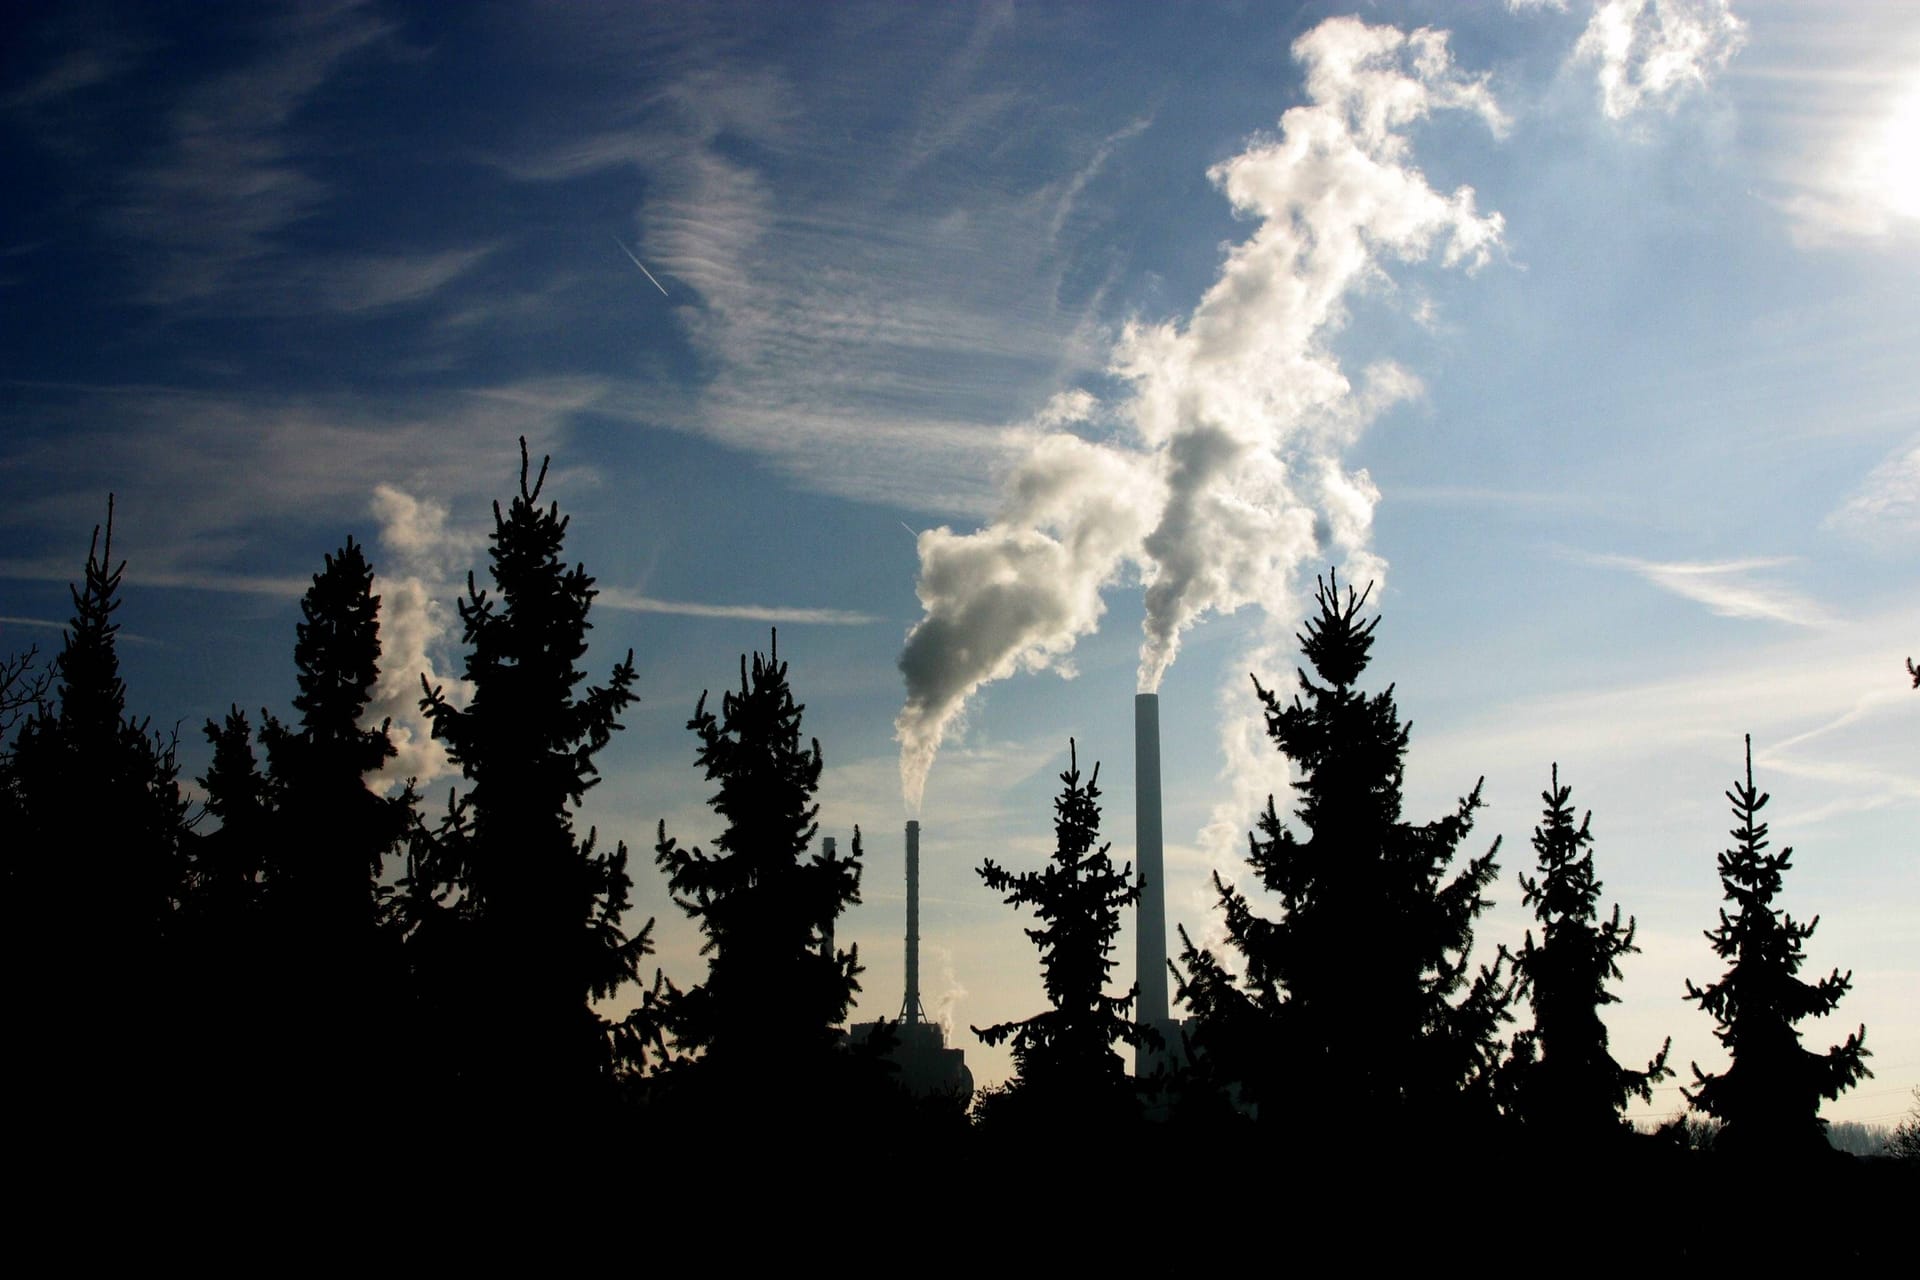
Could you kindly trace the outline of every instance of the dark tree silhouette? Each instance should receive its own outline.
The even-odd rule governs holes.
[[[577,840],[571,815],[598,777],[592,760],[620,727],[618,714],[636,700],[632,654],[614,667],[609,684],[580,691],[594,581],[580,565],[568,569],[561,557],[568,523],[555,504],[539,507],[548,460],[530,484],[528,455],[522,438],[519,493],[503,513],[497,502],[489,555],[495,594],[478,588],[472,574],[459,609],[469,653],[464,670],[472,695],[463,707],[440,688],[427,688],[422,706],[470,785],[433,841],[413,854],[405,897],[418,911],[453,915],[411,920],[414,943],[435,953],[416,955],[417,969],[429,975],[445,1056],[483,1106],[538,1116],[575,1105],[606,1078],[641,1065],[633,1056],[647,1041],[640,1015],[618,1024],[597,1014],[590,1002],[612,998],[636,980],[639,960],[650,951],[651,921],[630,936],[624,922],[631,886],[624,843],[610,853],[596,851],[594,830]]]
[[[207,984],[234,987],[234,1003],[254,1006],[256,1027],[238,1026],[230,1055],[246,1054],[268,1063],[287,1094],[309,1099],[300,1109],[305,1121],[325,1127],[369,1123],[393,1064],[404,972],[395,937],[379,929],[380,878],[386,860],[403,846],[416,815],[412,789],[390,797],[368,788],[367,777],[395,754],[386,724],[362,725],[380,669],[379,604],[365,552],[350,538],[326,558],[301,601],[294,648],[298,691],[291,725],[265,713],[259,737],[266,756],[265,778],[254,778],[244,719],[231,714],[224,726],[206,726],[216,754],[206,785],[222,827],[203,843],[203,862],[219,856],[227,865],[205,867],[209,878],[257,869],[263,888],[260,918],[208,921],[209,938],[252,950],[275,974],[272,995],[248,987],[249,975],[235,972],[231,957],[209,956]],[[280,1008],[299,1009],[299,1018],[273,1015]],[[257,840],[251,862],[239,846]]]
[[[1606,984],[1621,977],[1619,957],[1636,953],[1634,920],[1622,924],[1618,905],[1604,922],[1596,914],[1601,885],[1594,872],[1589,812],[1575,826],[1569,787],[1560,785],[1555,764],[1541,825],[1534,829],[1532,843],[1538,859],[1538,877],[1519,876],[1524,905],[1532,908],[1541,931],[1538,944],[1531,929],[1513,961],[1516,995],[1530,997],[1535,1025],[1515,1038],[1513,1062],[1505,1069],[1511,1084],[1513,1106],[1525,1123],[1553,1140],[1574,1144],[1627,1133],[1620,1113],[1631,1095],[1650,1101],[1652,1084],[1673,1074],[1666,1064],[1670,1038],[1644,1071],[1625,1070],[1611,1057],[1601,1006],[1618,1001]]]
[[[1318,613],[1298,640],[1322,684],[1300,672],[1301,694],[1285,705],[1255,679],[1272,740],[1300,771],[1296,816],[1310,834],[1303,840],[1281,824],[1271,799],[1249,846],[1248,863],[1282,909],[1277,921],[1262,917],[1247,896],[1215,876],[1229,944],[1240,958],[1238,976],[1182,933],[1184,974],[1175,970],[1180,995],[1200,1021],[1192,1046],[1208,1069],[1239,1084],[1244,1098],[1313,1131],[1316,1117],[1406,1131],[1409,1125],[1452,1123],[1464,1104],[1489,1107],[1498,1025],[1508,1017],[1500,961],[1475,973],[1469,966],[1473,920],[1487,905],[1499,841],[1449,879],[1447,870],[1481,803],[1478,784],[1451,815],[1419,826],[1401,819],[1401,789],[1408,728],[1398,720],[1391,689],[1371,696],[1356,691],[1378,620],[1358,617],[1365,600],[1330,578],[1317,586]]]
[[[1803,924],[1772,907],[1790,864],[1792,848],[1766,854],[1768,825],[1757,818],[1770,798],[1753,785],[1750,736],[1746,738],[1746,778],[1726,794],[1738,824],[1732,831],[1734,847],[1719,853],[1718,866],[1726,900],[1735,904],[1732,914],[1722,907],[1718,927],[1705,933],[1717,955],[1730,963],[1725,976],[1703,989],[1687,982],[1687,997],[1716,1019],[1716,1035],[1731,1056],[1727,1071],[1709,1076],[1694,1065],[1695,1087],[1684,1091],[1695,1107],[1725,1123],[1718,1149],[1763,1154],[1797,1154],[1825,1151],[1824,1122],[1817,1115],[1821,1099],[1833,1099],[1871,1073],[1865,1066],[1864,1027],[1822,1055],[1802,1048],[1796,1023],[1833,1011],[1850,986],[1852,977],[1835,972],[1813,984],[1796,977],[1804,959],[1804,942],[1814,933],[1819,918]]]
[[[793,698],[775,636],[771,654],[741,659],[740,687],[724,694],[716,717],[704,692],[688,725],[698,738],[697,765],[717,788],[709,803],[726,825],[712,852],[682,847],[660,825],[656,856],[678,905],[700,925],[709,962],[707,980],[671,998],[670,1024],[676,1045],[703,1058],[700,1068],[711,1087],[734,1092],[745,1103],[782,1110],[794,1103],[793,1091],[815,1089],[836,1070],[841,1023],[858,988],[857,948],[838,951],[833,942],[834,923],[843,909],[859,901],[861,847],[857,829],[847,858],[809,852],[817,833],[815,796],[823,763],[817,739],[803,746],[800,705]]]
[[[82,586],[71,590],[75,613],[51,672],[56,682],[54,698],[23,723],[11,759],[22,811],[12,824],[10,869],[51,897],[28,890],[16,900],[34,914],[45,913],[52,902],[82,903],[105,934],[122,939],[118,946],[150,944],[162,934],[183,885],[186,804],[179,792],[173,746],[127,716],[116,651],[118,591],[124,565],[111,565],[112,500],[103,537],[96,526]],[[39,927],[66,934],[65,922],[47,918]],[[113,969],[118,963],[90,947],[99,962]]]
[[[1906,660],[1906,669],[1912,680],[1912,688],[1920,688],[1920,667],[1917,667],[1911,658]]]
[[[300,717],[295,728],[267,715],[260,734],[280,816],[278,839],[270,854],[269,873],[282,912],[315,936],[310,941],[328,950],[364,937],[374,923],[377,884],[386,858],[401,844],[412,822],[413,796],[385,797],[367,788],[366,778],[396,754],[386,722],[371,729],[361,724],[379,674],[379,597],[372,592],[373,570],[351,536],[337,553],[328,556],[302,600],[294,654],[300,691],[293,704]]]
[[[1913,1090],[1914,1105],[1903,1119],[1894,1128],[1886,1142],[1886,1154],[1899,1159],[1920,1161],[1920,1086]]]
[[[3,821],[6,876],[4,919],[17,1039],[37,1108],[58,1123],[82,1123],[52,1100],[73,1096],[104,1121],[119,1107],[141,1112],[166,1085],[158,1068],[130,1078],[124,1070],[128,1044],[150,1054],[166,1024],[165,1005],[174,993],[168,972],[174,911],[184,890],[188,807],[180,792],[173,744],[127,716],[116,650],[118,591],[124,566],[112,563],[112,499],[105,528],[95,527],[82,585],[71,589],[74,614],[52,668],[54,696],[23,723],[9,757]]]
[[[195,913],[223,921],[258,912],[263,897],[266,855],[274,840],[272,782],[261,772],[254,752],[251,727],[244,713],[234,706],[223,722],[207,720],[204,731],[214,752],[207,771],[198,780],[206,796],[205,807],[220,825],[199,837],[193,863],[193,882],[189,905]]]
[[[1126,1016],[1138,988],[1122,996],[1108,996],[1105,986],[1115,964],[1112,953],[1123,910],[1137,903],[1142,889],[1132,882],[1132,865],[1114,866],[1107,844],[1099,844],[1098,764],[1083,785],[1077,765],[1077,749],[1070,738],[1070,768],[1060,775],[1063,789],[1055,801],[1056,852],[1046,868],[1015,874],[988,860],[977,870],[983,881],[1009,905],[1030,907],[1041,924],[1025,931],[1039,951],[1049,1009],[1025,1020],[972,1029],[989,1046],[1010,1041],[1017,1074],[1006,1100],[1025,1114],[1064,1122],[1114,1120],[1130,1096],[1122,1058],[1113,1048],[1115,1042],[1137,1044],[1144,1033]]]
[[[36,668],[39,653],[38,646],[31,646],[23,653],[11,654],[0,660],[0,747],[4,747],[15,728],[29,716],[44,709],[51,690],[52,676],[50,671]]]

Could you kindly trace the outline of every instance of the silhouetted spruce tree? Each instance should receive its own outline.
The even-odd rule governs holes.
[[[1247,896],[1215,876],[1229,945],[1239,955],[1238,975],[1182,932],[1184,973],[1175,970],[1180,995],[1199,1021],[1191,1043],[1203,1070],[1238,1085],[1242,1099],[1258,1104],[1262,1116],[1323,1140],[1369,1130],[1373,1138],[1484,1116],[1491,1108],[1491,1078],[1510,993],[1500,979],[1501,962],[1471,970],[1472,921],[1486,907],[1499,841],[1449,879],[1448,868],[1480,805],[1479,785],[1445,818],[1416,826],[1401,819],[1401,789],[1408,728],[1398,720],[1391,690],[1369,696],[1357,690],[1378,620],[1358,617],[1365,600],[1328,578],[1315,592],[1319,611],[1298,640],[1320,683],[1300,671],[1301,692],[1287,705],[1255,680],[1271,739],[1299,770],[1296,816],[1309,834],[1303,839],[1281,824],[1271,799],[1250,842],[1248,863],[1282,910],[1278,920],[1260,916]]]
[[[200,914],[226,919],[258,911],[263,888],[265,855],[272,838],[269,826],[273,810],[269,780],[261,773],[253,748],[252,730],[245,714],[236,705],[221,723],[209,719],[204,728],[213,752],[207,772],[198,779],[206,798],[206,810],[220,823],[217,829],[199,836],[195,855],[191,906]]]
[[[413,795],[387,797],[368,788],[366,778],[396,754],[386,723],[370,728],[361,724],[380,672],[379,597],[372,592],[373,570],[351,536],[337,553],[329,555],[302,600],[294,653],[299,692],[292,702],[299,718],[292,727],[268,714],[260,732],[279,816],[277,838],[269,852],[268,872],[279,914],[311,935],[309,942],[324,949],[361,944],[374,922],[378,880],[386,858],[398,849],[412,821]]]
[[[690,1066],[701,1087],[729,1095],[735,1104],[789,1120],[804,1098],[824,1107],[841,1081],[840,1026],[859,987],[857,949],[837,950],[832,941],[835,919],[858,900],[862,853],[857,830],[847,858],[813,852],[822,757],[817,739],[802,745],[802,706],[794,701],[775,635],[771,653],[741,659],[740,688],[724,693],[717,717],[703,692],[688,726],[698,738],[697,765],[717,788],[709,803],[726,825],[710,852],[680,846],[660,824],[656,855],[677,904],[701,926],[709,965],[705,981],[672,998],[669,1022],[676,1045],[701,1059]]]
[[[647,1006],[619,1025],[597,1014],[591,1002],[614,997],[635,980],[640,959],[650,951],[651,921],[629,936],[624,921],[631,886],[624,843],[610,853],[596,851],[594,830],[577,839],[571,816],[598,777],[592,760],[620,727],[618,714],[636,700],[632,654],[614,667],[608,684],[580,691],[594,581],[579,564],[569,569],[561,558],[568,522],[555,505],[538,506],[548,460],[529,484],[528,452],[522,438],[519,493],[503,513],[497,502],[489,555],[494,594],[478,588],[472,574],[459,610],[470,651],[463,670],[472,694],[462,707],[439,688],[428,688],[421,704],[469,784],[435,838],[410,864],[408,894],[421,909],[451,912],[452,918],[415,919],[412,945],[438,950],[416,958],[415,969],[427,975],[442,1038],[441,1061],[457,1071],[480,1104],[535,1119],[577,1105],[614,1074],[640,1065],[629,1057],[651,1040],[642,1027]]]
[[[1570,1144],[1625,1134],[1621,1111],[1631,1095],[1650,1101],[1652,1085],[1673,1073],[1666,1065],[1670,1039],[1643,1071],[1623,1069],[1609,1054],[1607,1029],[1600,1017],[1600,1006],[1618,1001],[1605,987],[1621,977],[1619,957],[1637,952],[1633,918],[1622,924],[1618,905],[1604,922],[1596,914],[1601,882],[1595,877],[1589,812],[1575,826],[1569,787],[1560,785],[1555,764],[1541,825],[1534,829],[1532,843],[1538,859],[1538,877],[1519,876],[1524,905],[1532,908],[1541,931],[1538,944],[1531,929],[1513,961],[1516,994],[1531,999],[1534,1026],[1515,1038],[1513,1062],[1507,1067],[1514,1109],[1529,1127],[1549,1139]]]
[[[1736,843],[1717,858],[1724,894],[1735,910],[1720,909],[1720,924],[1705,935],[1730,968],[1720,980],[1702,989],[1687,982],[1687,997],[1716,1019],[1716,1034],[1732,1059],[1726,1072],[1708,1076],[1694,1064],[1695,1087],[1684,1091],[1696,1108],[1722,1121],[1725,1127],[1716,1149],[1753,1154],[1791,1155],[1825,1152],[1824,1122],[1817,1114],[1821,1099],[1833,1099],[1871,1073],[1865,1066],[1864,1027],[1822,1055],[1802,1048],[1796,1023],[1833,1011],[1852,983],[1837,970],[1814,984],[1796,977],[1804,959],[1804,941],[1813,934],[1819,919],[1803,924],[1772,906],[1790,864],[1792,848],[1766,854],[1768,825],[1757,818],[1770,798],[1753,785],[1750,735],[1746,740],[1746,778],[1726,794],[1738,824],[1730,833]]]
[[[34,1090],[34,1108],[57,1125],[83,1125],[88,1116],[126,1108],[139,1114],[166,1090],[162,1041],[172,997],[174,913],[184,890],[188,807],[180,791],[173,745],[127,715],[116,650],[118,591],[124,566],[112,563],[112,499],[103,537],[96,526],[82,585],[71,589],[74,614],[53,667],[55,696],[22,724],[9,763],[12,780],[5,826],[6,894],[4,930],[11,955],[15,1054]]]
[[[1010,905],[1031,907],[1041,924],[1025,931],[1039,950],[1044,984],[1051,1008],[1027,1019],[973,1030],[989,1046],[1010,1041],[1017,1074],[1000,1106],[1028,1122],[1109,1124],[1125,1118],[1132,1102],[1128,1078],[1114,1043],[1138,1044],[1144,1032],[1126,1016],[1138,988],[1116,997],[1105,992],[1122,911],[1138,902],[1142,888],[1132,881],[1132,867],[1113,865],[1107,844],[1099,844],[1098,764],[1083,785],[1077,765],[1077,752],[1070,738],[1070,766],[1060,777],[1064,788],[1055,801],[1056,851],[1046,868],[1015,874],[988,860],[977,870],[983,881]]]
[[[259,735],[267,766],[255,800],[259,825],[265,920],[237,925],[255,932],[253,948],[273,957],[278,999],[262,1006],[262,1023],[241,1037],[282,1077],[288,1095],[303,1098],[300,1114],[321,1125],[367,1123],[393,1070],[404,971],[395,937],[380,931],[378,906],[384,862],[402,847],[415,820],[412,789],[390,797],[368,788],[367,777],[395,755],[387,724],[363,725],[380,670],[379,601],[364,551],[350,536],[336,553],[328,554],[301,601],[293,654],[298,687],[291,724],[266,714]],[[220,733],[237,754],[245,727],[231,722]],[[298,1009],[298,1018],[272,1015],[278,1009]]]

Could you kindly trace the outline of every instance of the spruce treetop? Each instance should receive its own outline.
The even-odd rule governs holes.
[[[574,694],[585,674],[577,665],[587,650],[588,613],[597,592],[583,565],[566,566],[561,556],[569,520],[554,503],[538,505],[551,460],[544,458],[537,476],[529,483],[530,459],[522,437],[519,491],[504,513],[496,500],[489,552],[493,590],[481,589],[470,571],[467,596],[457,604],[469,653],[463,671],[474,692],[466,707],[456,706],[439,688],[427,688],[423,706],[472,786],[468,796],[481,826],[538,810],[544,824],[567,826],[566,813],[598,779],[592,757],[610,741],[621,711],[635,701],[632,654],[615,666],[609,684]]]
[[[1230,944],[1242,963],[1236,976],[1213,953],[1186,943],[1179,992],[1200,1019],[1199,1050],[1238,1060],[1219,1064],[1255,1098],[1263,1095],[1285,1109],[1302,1094],[1383,1115],[1406,1104],[1431,1113],[1454,1105],[1464,1087],[1487,1083],[1497,1052],[1494,1033],[1508,1014],[1500,962],[1476,970],[1469,964],[1474,920],[1487,906],[1499,843],[1450,874],[1454,854],[1471,830],[1480,801],[1479,783],[1450,814],[1423,825],[1402,822],[1402,783],[1410,727],[1399,720],[1391,687],[1370,696],[1354,687],[1367,665],[1378,618],[1361,618],[1368,593],[1345,592],[1332,575],[1316,583],[1316,613],[1298,638],[1313,673],[1299,671],[1299,690],[1288,703],[1254,679],[1270,738],[1296,768],[1294,813],[1305,837],[1281,821],[1272,798],[1249,839],[1248,864],[1281,909],[1278,919],[1265,918],[1248,896],[1214,876]]]
[[[120,734],[125,710],[125,685],[118,672],[115,637],[120,627],[112,616],[120,606],[118,592],[126,561],[112,565],[113,498],[110,494],[102,546],[102,527],[95,526],[81,587],[70,587],[75,615],[63,635],[63,648],[53,664],[57,680],[58,720],[68,734],[104,743]]]
[[[696,764],[717,788],[708,802],[725,824],[711,851],[681,845],[660,826],[656,854],[676,903],[703,931],[709,964],[707,980],[673,999],[669,1015],[676,1041],[734,1072],[764,1072],[784,1061],[803,1074],[819,1065],[817,1054],[832,1047],[858,986],[858,948],[840,951],[832,943],[835,919],[859,899],[860,849],[858,830],[848,858],[812,850],[817,832],[815,795],[823,765],[819,742],[802,736],[803,705],[793,700],[786,663],[777,658],[777,633],[768,654],[741,658],[739,689],[724,692],[717,715],[704,692],[687,727],[699,738]]]
[[[495,1089],[553,1090],[561,1097],[584,1081],[636,1069],[654,1036],[650,998],[623,1023],[610,1023],[588,1001],[609,997],[637,977],[640,959],[651,951],[651,921],[629,935],[624,921],[631,890],[626,845],[598,851],[593,829],[577,839],[572,814],[598,776],[594,758],[620,728],[618,715],[636,700],[633,652],[615,665],[607,684],[580,690],[594,586],[583,566],[562,560],[568,522],[554,502],[540,503],[550,459],[534,475],[523,436],[517,494],[504,509],[496,502],[488,556],[491,588],[481,588],[472,572],[459,610],[468,651],[463,670],[471,692],[464,706],[424,680],[422,706],[469,784],[413,865],[403,887],[418,937],[435,931],[467,969],[453,1004],[474,1030],[477,1076]]]
[[[1535,1026],[1515,1038],[1513,1061],[1504,1069],[1512,1091],[1511,1102],[1525,1120],[1557,1135],[1599,1136],[1620,1131],[1620,1110],[1631,1095],[1650,1100],[1652,1085],[1672,1072],[1665,1066],[1670,1040],[1642,1072],[1622,1069],[1608,1053],[1608,1031],[1598,1012],[1601,1006],[1618,1001],[1606,984],[1621,977],[1619,957],[1636,953],[1634,920],[1623,923],[1617,903],[1605,921],[1597,916],[1601,885],[1594,870],[1590,811],[1575,826],[1570,787],[1560,783],[1556,763],[1549,789],[1542,793],[1543,821],[1532,832],[1539,874],[1519,874],[1524,906],[1532,908],[1541,933],[1538,943],[1531,928],[1513,962],[1516,995],[1531,999]]]
[[[1702,989],[1687,981],[1687,997],[1716,1019],[1716,1035],[1732,1058],[1727,1072],[1708,1076],[1694,1063],[1695,1086],[1685,1092],[1694,1106],[1726,1123],[1726,1142],[1752,1150],[1779,1151],[1820,1146],[1825,1123],[1816,1117],[1820,1099],[1833,1099],[1872,1073],[1865,1067],[1864,1026],[1822,1055],[1802,1048],[1795,1023],[1833,1011],[1851,986],[1851,971],[1807,983],[1796,976],[1805,959],[1804,944],[1818,926],[1818,918],[1803,924],[1772,905],[1791,866],[1791,847],[1769,854],[1768,825],[1758,817],[1771,798],[1753,784],[1751,736],[1746,737],[1745,779],[1725,793],[1738,824],[1730,833],[1735,843],[1717,856],[1724,897],[1735,909],[1720,908],[1718,925],[1704,935],[1729,968],[1719,980]]]
[[[380,597],[372,593],[373,571],[359,545],[349,536],[338,553],[325,555],[325,565],[301,600],[302,622],[296,626],[295,660],[300,691],[292,703],[300,713],[304,734],[315,747],[341,753],[343,765],[359,775],[372,771],[396,754],[385,729],[361,729],[360,721],[378,679],[381,644],[378,633]]]
[[[1027,1019],[973,1031],[986,1043],[994,1046],[1010,1039],[1021,1085],[1052,1092],[1091,1091],[1118,1083],[1125,1071],[1121,1056],[1111,1048],[1117,1040],[1135,1045],[1144,1033],[1126,1017],[1138,988],[1116,997],[1106,993],[1122,911],[1138,902],[1142,887],[1133,881],[1131,863],[1116,867],[1109,855],[1110,844],[1099,843],[1098,763],[1084,783],[1077,765],[1077,747],[1070,738],[1070,767],[1061,774],[1062,790],[1055,801],[1056,851],[1045,868],[1015,874],[988,860],[978,869],[983,882],[1009,905],[1030,907],[1041,923],[1024,931],[1039,950],[1044,982],[1051,1009]]]

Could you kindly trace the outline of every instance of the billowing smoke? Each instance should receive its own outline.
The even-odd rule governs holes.
[[[1136,553],[1158,499],[1158,486],[1141,455],[1092,444],[1064,431],[1044,429],[1012,479],[1000,516],[989,527],[963,536],[943,527],[919,534],[920,576],[917,590],[926,614],[910,635],[900,661],[908,687],[907,701],[896,720],[904,795],[911,811],[918,812],[928,771],[943,737],[976,687],[1019,670],[1072,672],[1068,659],[1076,640],[1095,629],[1104,610],[1100,592]]]
[[[958,980],[951,949],[923,942],[923,947],[933,963],[933,968],[939,974],[938,983],[942,992],[934,999],[929,1015],[930,1020],[940,1025],[948,1045],[954,1044],[958,1006],[969,994],[968,989]]]
[[[1153,692],[1177,654],[1181,636],[1208,612],[1288,608],[1301,565],[1332,556],[1359,579],[1378,578],[1385,565],[1366,548],[1378,492],[1365,472],[1346,469],[1341,453],[1381,411],[1419,392],[1418,379],[1387,361],[1349,379],[1330,349],[1352,294],[1385,279],[1384,262],[1438,258],[1444,265],[1477,269],[1501,242],[1502,217],[1478,212],[1471,187],[1442,195],[1410,162],[1406,128],[1437,110],[1468,111],[1499,134],[1507,124],[1483,80],[1457,72],[1443,31],[1403,32],[1342,17],[1322,23],[1292,46],[1305,71],[1306,104],[1286,111],[1278,127],[1208,173],[1236,210],[1258,226],[1227,254],[1220,276],[1185,320],[1126,326],[1109,364],[1129,390],[1111,414],[1133,429],[1125,441],[1089,442],[1063,428],[1101,416],[1090,395],[1036,422],[1035,443],[994,523],[971,534],[935,529],[920,536],[922,618],[901,656],[908,700],[896,723],[905,798],[917,808],[934,752],[975,688],[1023,669],[1069,671],[1071,648],[1099,625],[1104,587],[1134,568],[1147,585],[1139,689]]]
[[[1595,63],[1603,113],[1610,119],[1623,120],[1646,108],[1672,109],[1678,100],[1707,85],[1713,76],[1724,69],[1746,41],[1746,25],[1732,12],[1730,0],[1601,0],[1573,51],[1573,61]]]
[[[382,648],[380,675],[364,719],[372,726],[390,720],[389,734],[398,754],[368,780],[370,786],[386,791],[413,779],[423,786],[454,771],[443,744],[432,737],[430,723],[420,709],[422,674],[432,685],[443,686],[455,705],[464,705],[469,690],[465,682],[441,669],[447,663],[457,615],[444,601],[475,550],[478,540],[449,531],[447,507],[383,484],[375,489],[370,510],[380,526],[375,588],[381,598],[380,629]]]

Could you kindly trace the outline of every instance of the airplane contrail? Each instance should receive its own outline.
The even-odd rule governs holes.
[[[670,296],[667,291],[645,266],[643,262],[617,237],[614,237],[616,243],[623,251],[664,296]]]

